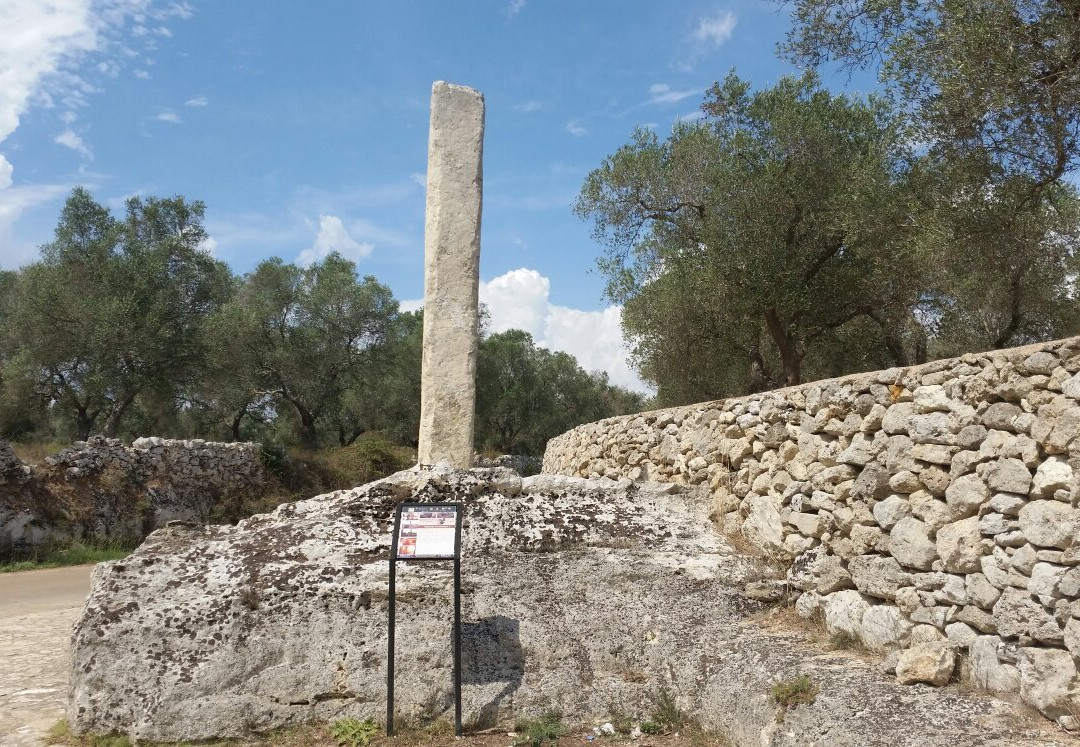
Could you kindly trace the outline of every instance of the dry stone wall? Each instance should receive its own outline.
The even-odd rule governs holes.
[[[605,476],[709,486],[715,517],[727,531],[738,531],[759,550],[789,563],[788,577],[801,616],[822,616],[829,631],[885,654],[899,681],[943,684],[957,674],[958,654],[966,653],[968,676],[980,687],[997,692],[1018,692],[1024,700],[1068,728],[1080,727],[1080,484],[1080,337],[1061,341],[846,377],[745,397],[614,418],[578,427],[548,443],[543,471],[586,477]]]
[[[138,438],[130,447],[119,441],[98,436],[78,442],[34,466],[22,464],[9,445],[0,440],[0,555],[17,554],[32,547],[79,538],[124,541],[138,540],[157,527],[172,521],[207,522],[221,498],[241,491],[257,489],[266,476],[255,444]]]

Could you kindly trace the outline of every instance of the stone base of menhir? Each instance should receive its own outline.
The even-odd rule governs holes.
[[[646,717],[662,691],[672,695],[681,709],[739,745],[1041,745],[1058,743],[1059,733],[1026,719],[1009,703],[951,688],[902,687],[878,671],[881,666],[843,652],[823,653],[798,632],[770,632],[759,623],[769,607],[743,593],[761,578],[761,560],[736,553],[709,519],[710,502],[700,488],[544,475],[523,479],[507,469],[437,470],[403,472],[376,483],[287,505],[232,527],[171,527],[157,531],[130,557],[96,567],[90,596],[75,630],[69,721],[74,733],[121,733],[140,740],[195,740],[252,735],[285,726],[350,717],[382,719],[385,710],[388,554],[394,505],[404,500],[464,502],[463,567],[463,693],[466,728],[489,726],[557,707],[569,722],[610,716],[611,708]],[[452,583],[450,569],[431,563],[399,566],[396,701],[403,718],[447,716],[452,713],[451,652]],[[778,719],[771,686],[805,673],[821,689],[814,704],[797,706]]]

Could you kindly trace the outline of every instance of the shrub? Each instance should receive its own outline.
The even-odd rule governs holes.
[[[542,747],[546,744],[556,744],[559,737],[567,734],[567,728],[562,724],[560,712],[555,710],[547,710],[539,719],[520,722],[516,725],[516,731],[521,734],[514,744],[523,747]]]
[[[373,737],[377,736],[380,731],[379,727],[372,719],[368,718],[361,721],[354,718],[346,718],[333,723],[330,729],[331,735],[340,746],[347,747],[367,747]]]

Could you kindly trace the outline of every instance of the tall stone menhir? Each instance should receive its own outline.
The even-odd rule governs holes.
[[[484,95],[470,88],[437,81],[432,88],[429,142],[425,239],[425,300],[419,459],[420,464],[448,463],[459,468],[471,467],[473,459],[473,433],[475,413],[475,380],[478,337],[478,300],[484,119]]]

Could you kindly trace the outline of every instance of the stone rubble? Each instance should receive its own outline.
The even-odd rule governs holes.
[[[704,486],[727,532],[738,532],[755,547],[790,566],[789,581],[804,596],[796,606],[806,616],[823,612],[830,631],[856,635],[872,650],[902,649],[897,672],[902,681],[942,683],[954,675],[955,654],[967,653],[975,680],[991,691],[1012,692],[1064,726],[1080,709],[1080,418],[1080,337],[1042,344],[845,377],[756,395],[614,418],[578,427],[548,443],[544,472]]]
[[[174,520],[207,522],[219,500],[231,492],[257,490],[266,477],[256,443],[212,443],[201,440],[171,440],[154,437],[136,439],[130,447],[118,440],[95,436],[60,451],[32,469],[18,460],[8,445],[0,440],[0,475],[23,475],[15,479],[0,479],[0,553],[83,537],[114,541],[136,541],[152,529]]]

